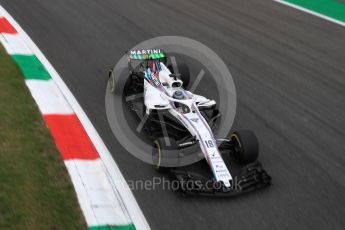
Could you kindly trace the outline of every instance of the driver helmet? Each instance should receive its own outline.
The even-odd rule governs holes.
[[[172,97],[175,99],[181,100],[185,99],[185,97],[182,91],[178,90],[174,92]]]

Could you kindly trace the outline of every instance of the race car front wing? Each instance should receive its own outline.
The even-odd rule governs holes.
[[[271,178],[263,168],[260,162],[256,161],[245,166],[241,169],[238,174],[233,177],[232,183],[230,188],[228,188],[223,184],[207,178],[198,174],[186,171],[178,170],[170,170],[171,179],[179,184],[177,191],[183,196],[192,195],[215,196],[235,196],[249,192],[258,189],[265,187],[271,184]]]

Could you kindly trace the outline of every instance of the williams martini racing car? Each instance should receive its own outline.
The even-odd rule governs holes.
[[[209,99],[186,90],[190,79],[188,66],[182,63],[177,63],[175,67],[167,63],[166,53],[159,49],[151,50],[133,50],[128,52],[128,62],[129,76],[124,89],[125,98],[134,95],[142,94],[141,98],[126,101],[130,109],[136,113],[141,120],[146,120],[144,127],[145,131],[153,141],[152,156],[155,169],[160,172],[167,172],[179,184],[178,189],[184,195],[191,194],[210,195],[231,196],[240,194],[269,185],[271,181],[271,177],[265,171],[257,160],[258,156],[258,142],[256,136],[250,130],[241,130],[231,133],[227,138],[215,139],[212,129],[217,126],[217,122],[220,118],[220,113],[216,107],[216,101]],[[188,170],[183,167],[178,167],[180,158],[184,158],[188,148],[199,151],[203,164],[209,166],[207,171],[210,177]],[[111,91],[115,91],[115,84],[116,80],[112,70],[109,70],[109,78]]]

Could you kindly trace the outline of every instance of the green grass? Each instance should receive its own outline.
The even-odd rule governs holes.
[[[37,107],[29,92],[19,69],[14,62],[5,52],[2,46],[0,46],[0,229],[86,229],[86,225],[77,201],[76,196],[65,166]]]

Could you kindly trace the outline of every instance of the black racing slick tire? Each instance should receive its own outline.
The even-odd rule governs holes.
[[[165,172],[169,171],[169,169],[177,166],[179,161],[178,158],[178,146],[175,139],[171,138],[167,138],[162,137],[157,139],[153,141],[152,156],[153,163],[154,167],[155,170],[159,172]]]
[[[230,136],[230,139],[234,146],[234,150],[233,155],[234,160],[240,164],[248,164],[254,162],[258,159],[259,153],[259,146],[257,138],[253,132],[249,130],[241,130],[233,132]]]

